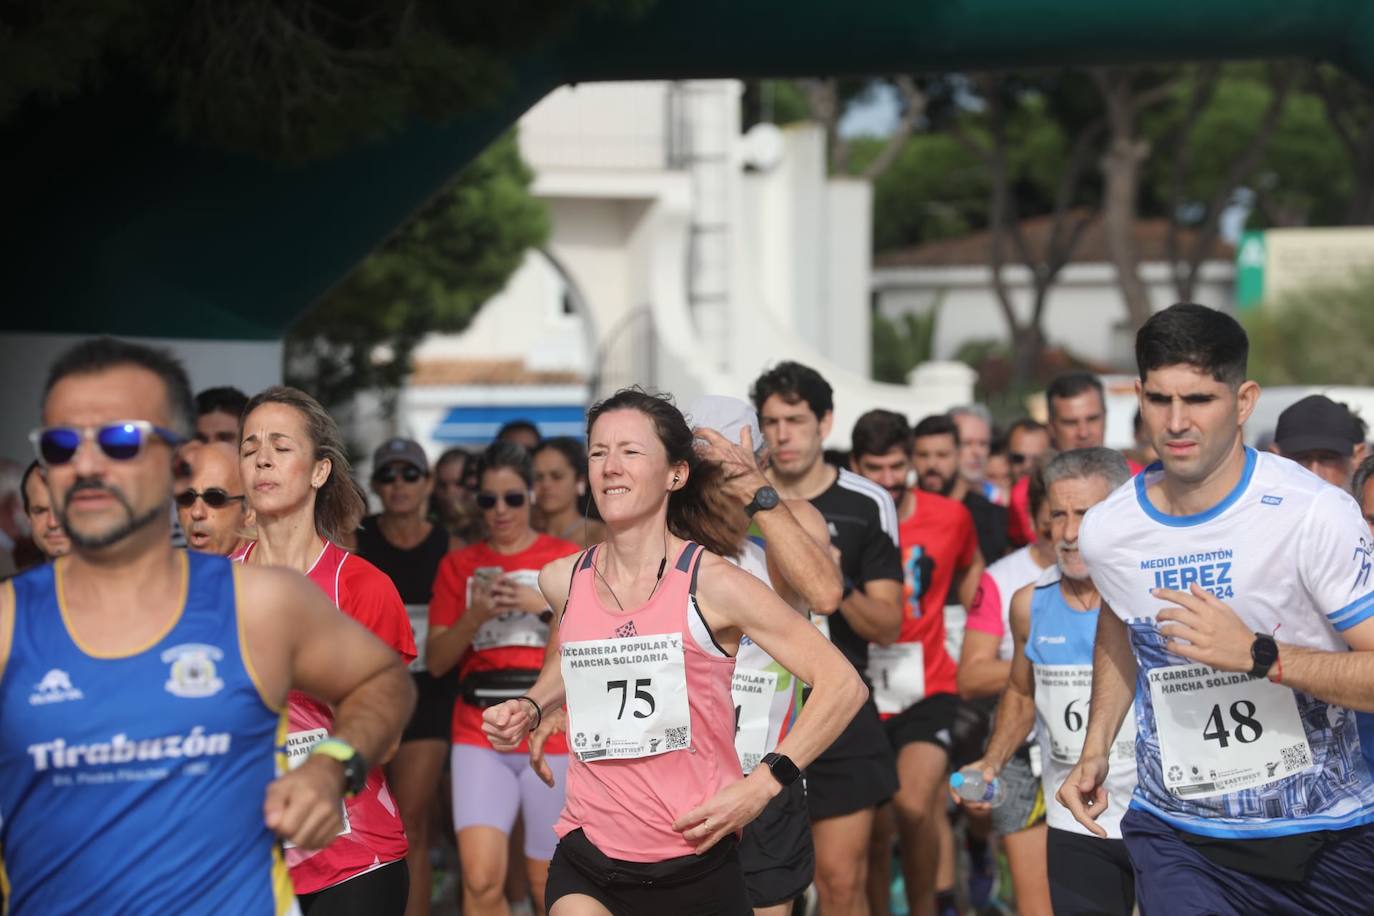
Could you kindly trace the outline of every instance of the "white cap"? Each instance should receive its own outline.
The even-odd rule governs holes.
[[[690,427],[705,427],[716,431],[733,444],[739,443],[741,429],[748,427],[755,452],[761,452],[766,446],[758,421],[757,410],[746,401],[728,396],[706,395],[695,399],[683,412]]]

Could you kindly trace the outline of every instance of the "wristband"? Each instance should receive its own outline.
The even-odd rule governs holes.
[[[521,695],[515,699],[529,702],[534,709],[535,713],[535,722],[530,728],[531,733],[537,729],[542,722],[542,709],[538,703],[531,697],[527,695]]]

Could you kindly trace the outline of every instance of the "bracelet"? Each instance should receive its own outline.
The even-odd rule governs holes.
[[[1282,684],[1282,655],[1280,651],[1275,660],[1275,667],[1269,672],[1269,679],[1276,684]]]
[[[527,695],[522,695],[514,699],[527,701],[533,706],[535,713],[535,721],[533,725],[530,729],[531,732],[537,729],[542,722],[542,710],[539,704],[531,697]]]

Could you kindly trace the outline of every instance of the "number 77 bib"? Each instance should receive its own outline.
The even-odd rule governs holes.
[[[569,718],[568,741],[580,760],[641,758],[690,747],[691,727],[682,638],[680,632],[618,639],[590,640],[563,643],[561,661]]]
[[[1312,755],[1292,690],[1264,679],[1252,679],[1248,675],[1219,671],[1206,665],[1192,664],[1157,667],[1147,672],[1160,750],[1162,775],[1166,788],[1179,798],[1194,799],[1222,795],[1275,782],[1312,765]]]

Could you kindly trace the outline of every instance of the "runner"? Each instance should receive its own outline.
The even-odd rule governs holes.
[[[1363,515],[1374,536],[1374,455],[1364,459],[1354,473],[1351,488],[1351,492],[1359,504]]]
[[[947,414],[959,430],[959,473],[969,488],[979,493],[991,502],[996,503],[995,489],[987,479],[987,463],[991,452],[993,433],[991,416],[987,408],[979,403],[952,408]]]
[[[434,466],[435,483],[433,501],[436,513],[449,532],[464,544],[474,543],[482,538],[481,515],[475,503],[477,457],[462,448],[449,448],[440,455]]]
[[[959,470],[960,442],[959,426],[947,415],[939,414],[926,417],[916,424],[913,431],[913,463],[920,489],[963,503],[972,516],[981,552],[986,562],[993,563],[1007,553],[1007,508],[993,504],[979,492],[970,487]]]
[[[540,529],[554,537],[586,547],[604,540],[605,529],[598,519],[589,517],[591,496],[587,493],[587,463],[585,450],[580,442],[567,436],[543,441],[533,452],[534,484],[535,503],[539,511]]]
[[[224,558],[173,549],[169,536],[175,445],[190,435],[194,408],[185,370],[164,352],[106,338],[79,343],[53,363],[45,390],[42,426],[32,435],[60,518],[73,543],[73,553],[0,587],[0,844],[11,912],[22,914],[169,913],[281,914],[298,912],[274,832],[306,847],[322,845],[340,829],[340,791],[359,788],[366,764],[387,752],[412,701],[410,684],[393,652],[335,610],[299,574],[277,569],[235,568]],[[275,778],[288,686],[331,701],[337,711],[334,738],[288,774]]]
[[[240,421],[249,396],[234,386],[222,386],[204,389],[196,395],[195,402],[196,411],[194,440],[201,443],[221,442],[237,447]]]
[[[1139,785],[1121,823],[1135,869],[1143,914],[1366,912],[1374,871],[1374,792],[1357,710],[1374,710],[1374,598],[1370,578],[1371,536],[1352,498],[1284,459],[1244,448],[1241,431],[1259,396],[1258,385],[1245,379],[1248,340],[1234,319],[1205,307],[1183,304],[1153,315],[1136,336],[1140,405],[1161,461],[1091,511],[1082,527],[1079,547],[1104,601],[1096,638],[1091,712],[1082,757],[1059,791],[1060,800],[1094,833],[1106,833],[1096,819],[1127,801],[1108,794],[1109,750],[1135,692]]]
[[[29,520],[31,533],[35,545],[46,560],[52,560],[71,552],[71,542],[63,528],[49,490],[42,467],[36,459],[25,469],[21,484],[21,492],[23,496],[23,509]]]
[[[983,758],[970,766],[989,780],[1004,777],[1005,767],[1035,728],[1047,750],[1042,778],[1047,807],[1049,899],[1016,899],[1018,915],[1053,914],[1057,916],[1130,916],[1135,906],[1134,875],[1120,832],[1120,810],[1110,811],[1098,821],[1109,837],[1104,840],[1088,832],[1052,795],[1080,754],[1092,681],[1093,645],[1100,598],[1076,547],[1082,516],[1131,476],[1125,459],[1115,451],[1100,448],[1068,451],[1053,460],[1044,471],[1057,565],[1045,570],[1036,583],[1017,590],[1012,602],[1011,621],[1015,644],[1010,678],[997,709],[994,729]],[[1114,769],[1108,791],[1126,797],[1135,788],[1135,732],[1133,720],[1126,723],[1112,743]]]
[[[940,843],[950,828],[945,812],[944,778],[949,765],[957,702],[955,664],[946,647],[944,609],[948,598],[970,607],[983,567],[971,516],[960,503],[933,493],[914,491],[906,485],[911,468],[911,430],[905,418],[891,411],[873,410],[860,417],[853,430],[851,459],[855,471],[887,490],[898,508],[901,558],[905,578],[903,588],[904,611],[899,639],[889,646],[870,646],[867,672],[879,714],[896,757],[900,788],[892,803],[878,810],[870,851],[868,893],[871,912],[888,912],[893,837],[899,833],[903,874],[911,914],[935,914],[937,891],[937,879]]]
[[[1286,407],[1278,417],[1273,443],[1279,454],[1299,464],[1333,485],[1344,489],[1349,487],[1363,440],[1363,431],[1348,408],[1323,395],[1315,394],[1303,398]]]
[[[814,608],[819,624],[859,673],[868,670],[869,643],[890,644],[900,635],[902,574],[895,505],[887,491],[847,469],[838,469],[822,461],[822,445],[833,423],[833,395],[829,384],[813,369],[786,361],[758,378],[751,394],[773,460],[767,478],[782,497],[808,499],[827,519],[832,544],[839,552],[845,591],[839,609]],[[807,770],[807,797],[816,854],[816,886],[822,909],[828,914],[861,913],[866,910],[867,860],[876,808],[894,797],[898,788],[894,756],[873,702],[866,702],[841,735]]]
[[[1056,562],[1042,467],[1037,466],[1029,476],[1028,497],[1036,522],[1037,540],[991,565],[983,575],[969,617],[957,674],[960,693],[970,709],[1000,697],[1008,685],[1014,654],[1014,642],[1010,618],[1011,600],[1018,590],[1037,581],[1043,571]],[[1047,833],[1045,822],[1046,802],[1041,783],[1042,749],[1035,741],[1027,741],[1000,768],[1007,798],[990,812],[990,826],[1007,856],[1017,906],[1043,913],[1050,908],[1050,893],[1046,875]],[[981,722],[963,738],[956,747],[956,770],[983,756],[990,721]]]
[[[182,447],[175,499],[179,520],[190,549],[228,557],[239,547],[246,527],[247,503],[240,476],[235,445],[216,440],[203,445],[197,441]]]
[[[719,464],[724,472],[723,484],[704,493],[716,517],[734,523],[728,540],[738,548],[728,559],[766,584],[804,617],[811,607],[832,607],[841,599],[842,579],[830,552],[829,535],[823,515],[805,500],[780,500],[761,471],[767,466],[767,449],[753,406],[736,398],[709,395],[694,402],[685,413],[698,438],[698,451],[705,460]],[[738,851],[754,916],[785,916],[814,880],[815,860],[803,779],[784,788],[744,830]],[[803,684],[745,635],[737,652],[732,691],[736,710],[735,746],[746,777],[785,737],[800,710]],[[762,546],[748,535],[751,522],[761,534]]]
[[[337,426],[327,412],[310,396],[296,389],[277,386],[254,395],[244,410],[239,472],[256,519],[258,539],[242,546],[232,558],[249,566],[281,566],[303,572],[341,610],[385,642],[407,663],[417,655],[403,602],[389,578],[370,563],[345,551],[338,543],[355,529],[366,506],[363,491],[353,480]],[[351,913],[402,914],[407,897],[406,836],[380,764],[368,772],[364,787],[344,805],[342,833],[322,849],[287,848],[287,860],[303,912],[317,916]],[[289,700],[288,763],[294,767],[335,728],[332,707],[301,691],[292,691]]]
[[[394,437],[375,449],[371,486],[382,502],[382,513],[364,518],[356,533],[356,553],[390,577],[407,609],[417,649],[424,647],[428,624],[428,608],[439,565],[450,549],[462,546],[442,527],[431,523],[427,517],[433,485],[425,452],[416,441]],[[423,657],[416,657],[409,666],[417,692],[416,710],[402,735],[399,749],[386,768],[387,782],[395,796],[408,841],[407,863],[410,879],[406,916],[424,916],[431,910],[431,830],[436,794],[450,747],[453,692],[427,671]]]
[[[560,843],[551,866],[547,895],[553,914],[746,914],[750,912],[734,836],[760,813],[841,730],[864,700],[863,684],[838,653],[760,581],[720,558],[734,548],[703,498],[704,491],[721,485],[722,469],[695,454],[692,432],[669,400],[627,388],[589,411],[590,481],[609,535],[606,544],[549,565],[540,576],[541,590],[562,613],[556,628],[561,660],[551,652],[530,695],[487,709],[485,728],[498,750],[516,748],[546,709],[555,710],[566,696],[573,756],[568,773],[567,804],[558,825]],[[775,752],[743,779],[733,744],[732,674],[742,629],[785,668],[814,686],[808,703]]]
[[[550,607],[538,588],[539,570],[553,561],[577,552],[577,545],[536,532],[530,524],[533,475],[529,453],[512,442],[496,442],[485,451],[480,464],[478,500],[490,538],[449,554],[440,565],[430,608],[426,658],[433,676],[445,679],[456,667],[461,695],[453,710],[451,760],[453,817],[462,869],[463,912],[469,916],[506,912],[505,880],[509,865],[509,838],[519,818],[524,828],[523,853],[535,912],[544,913],[544,890],[555,845],[554,826],[563,803],[563,776],[567,767],[567,743],[561,736],[549,742],[550,765],[559,775],[555,790],[542,785],[529,768],[526,746],[494,751],[482,730],[483,710],[525,693],[532,687],[544,660],[550,629]]]

